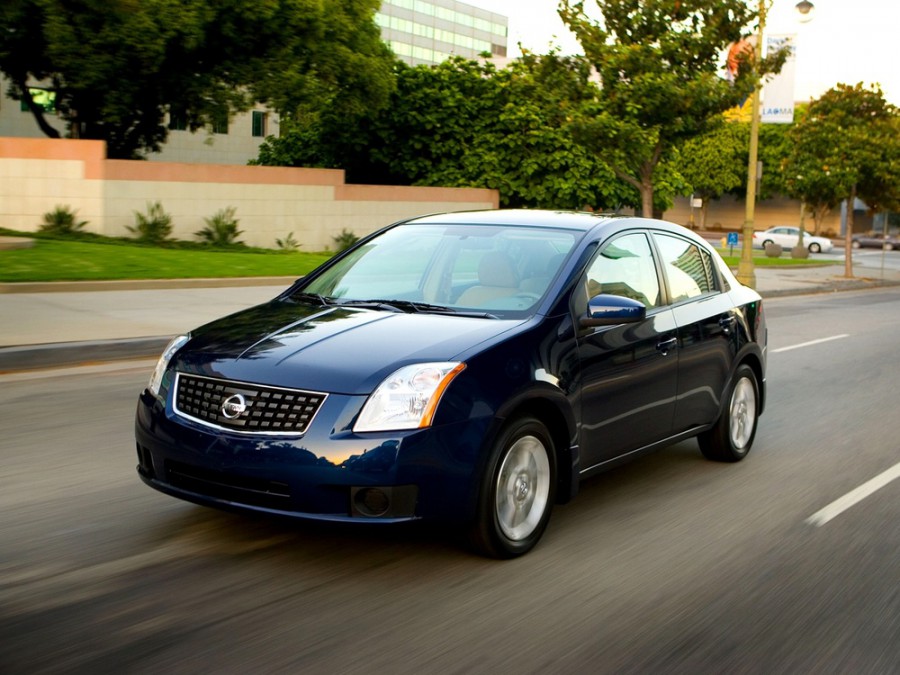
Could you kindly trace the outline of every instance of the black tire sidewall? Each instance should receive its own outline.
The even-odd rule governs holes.
[[[699,438],[701,449],[706,457],[717,461],[736,462],[744,458],[749,452],[752,447],[758,427],[759,409],[759,386],[754,370],[744,363],[735,372],[726,391],[725,404],[715,425]],[[743,448],[737,448],[731,440],[731,411],[732,399],[738,384],[742,379],[748,379],[753,389],[755,400],[755,405],[752,434]]]
[[[498,558],[510,558],[519,556],[531,550],[541,538],[549,520],[555,499],[557,472],[556,453],[552,438],[546,426],[534,417],[526,416],[509,421],[500,432],[493,446],[490,458],[484,470],[481,481],[476,519],[472,526],[470,539],[479,552]],[[541,441],[547,455],[550,471],[549,491],[546,508],[533,532],[526,538],[518,541],[509,539],[503,532],[498,521],[495,507],[498,474],[505,458],[515,442],[524,436],[533,436]]]

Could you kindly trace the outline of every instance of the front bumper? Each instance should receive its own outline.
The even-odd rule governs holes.
[[[480,448],[489,420],[473,420],[421,430],[364,434],[352,433],[349,422],[363,405],[364,397],[330,395],[304,436],[256,436],[213,429],[176,415],[146,389],[139,398],[135,423],[139,475],[144,482],[159,491],[194,503],[222,508],[314,520],[393,523],[423,518],[457,521],[467,520],[474,516]]]

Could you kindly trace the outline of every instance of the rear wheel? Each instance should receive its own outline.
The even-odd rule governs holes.
[[[552,439],[545,425],[535,418],[523,417],[508,424],[496,442],[482,480],[476,521],[471,525],[470,538],[474,546],[480,553],[496,558],[512,558],[526,553],[536,545],[547,526],[555,497],[556,456]]]
[[[727,403],[715,425],[709,430],[698,437],[699,447],[706,458],[717,461],[732,462],[740,461],[748,454],[754,440],[759,412],[759,386],[754,372],[748,365],[741,365],[737,370],[728,389],[726,399]]]
[[[851,245],[853,247],[851,248],[857,249],[861,247],[861,243],[858,241],[853,241]]]

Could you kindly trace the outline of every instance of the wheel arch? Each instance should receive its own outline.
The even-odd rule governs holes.
[[[734,367],[735,372],[741,365],[748,365],[756,376],[759,399],[759,409],[758,414],[760,415],[764,412],[766,399],[765,384],[764,366],[760,355],[751,351],[744,354],[740,359],[736,360]]]
[[[503,408],[502,415],[503,423],[491,436],[491,444],[509,421],[523,417],[530,416],[540,421],[547,429],[553,441],[556,460],[556,503],[565,503],[571,500],[577,491],[578,472],[577,467],[578,452],[574,440],[576,436],[576,425],[574,416],[567,398],[559,390],[549,391],[538,391],[519,398]]]

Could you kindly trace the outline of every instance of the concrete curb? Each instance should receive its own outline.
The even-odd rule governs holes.
[[[150,359],[158,357],[172,336],[129,338],[0,347],[0,374],[7,373],[76,366],[125,360]],[[83,282],[44,284],[15,284],[17,291],[4,291],[3,287],[11,284],[0,285],[0,292],[42,292],[82,290],[86,291],[109,290],[134,290],[138,288],[165,288],[210,287],[210,282],[222,282],[212,287],[278,285],[287,287],[295,278],[268,277],[264,278],[197,280],[152,280],[148,282]],[[868,278],[833,278],[809,286],[769,290],[760,293],[763,298],[770,298],[851,291],[858,291],[900,286],[900,280],[887,280]],[[163,284],[170,285],[135,286],[142,283]],[[33,287],[27,291],[20,286]]]
[[[0,347],[0,374],[7,373],[93,364],[121,360],[131,360],[147,358],[157,358],[168,343],[172,336],[135,338],[59,343],[5,347]]]
[[[276,276],[268,277],[201,278],[177,279],[161,279],[53,282],[34,282],[0,283],[0,294],[19,293],[84,292],[175,289],[184,288],[215,288],[265,286],[279,286],[287,288],[302,275],[287,277]]]

